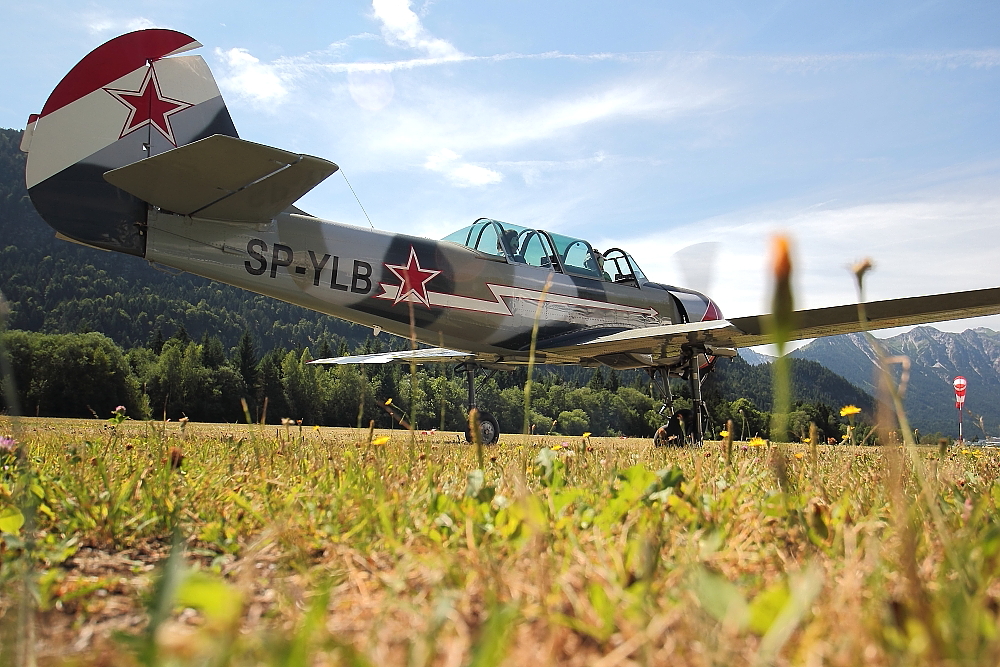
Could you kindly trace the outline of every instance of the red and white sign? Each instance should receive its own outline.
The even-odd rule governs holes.
[[[956,408],[961,409],[964,403],[966,394],[967,382],[965,378],[961,376],[959,376],[954,379],[953,384],[955,390],[956,400]]]

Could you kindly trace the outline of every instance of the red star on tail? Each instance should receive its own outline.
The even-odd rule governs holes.
[[[401,301],[413,301],[409,298],[412,293],[414,300],[430,307],[426,289],[426,283],[442,272],[440,270],[421,269],[415,250],[411,244],[407,265],[403,266],[385,264],[386,268],[393,272],[402,282],[393,304],[394,306]]]
[[[188,103],[163,96],[160,91],[154,68],[148,67],[146,75],[138,91],[130,91],[106,88],[104,89],[131,110],[120,135],[120,138],[144,126],[153,125],[173,146],[177,145],[169,120],[169,116],[192,106]]]

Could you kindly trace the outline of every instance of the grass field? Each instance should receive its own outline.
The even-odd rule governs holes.
[[[992,450],[870,448],[707,444],[703,449],[658,449],[640,440],[509,436],[485,450],[460,443],[458,435],[340,429],[160,423],[0,419],[0,436],[13,437],[24,456],[0,453],[0,558],[0,664],[129,665],[769,665],[995,665],[1000,663],[1000,523],[1000,453]]]

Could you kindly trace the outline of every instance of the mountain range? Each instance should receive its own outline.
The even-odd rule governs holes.
[[[904,397],[904,407],[913,426],[926,434],[937,432],[956,437],[958,433],[958,417],[954,401],[953,379],[960,375],[967,379],[968,385],[964,416],[964,434],[967,438],[1000,435],[1000,333],[986,328],[969,329],[961,333],[943,332],[931,326],[919,326],[910,331],[879,341],[887,357],[906,356],[910,364],[908,381]],[[877,354],[864,334],[847,334],[817,339],[791,353],[789,357],[815,361],[867,393],[877,395]],[[751,365],[769,364],[775,358],[747,349],[739,353]],[[891,364],[896,381],[902,378],[901,364]]]
[[[1000,333],[986,328],[969,329],[961,333],[942,332],[931,326],[919,326],[910,331],[879,341],[888,356],[906,356],[910,361],[909,381],[904,398],[904,406],[913,426],[925,433],[939,432],[957,437],[958,429],[952,382],[957,375],[964,376],[968,382],[964,434],[968,437],[1000,434]],[[864,334],[848,334],[815,340],[791,353],[792,357],[816,361],[869,393],[876,394],[876,354]],[[895,365],[894,375],[899,378],[901,366]]]

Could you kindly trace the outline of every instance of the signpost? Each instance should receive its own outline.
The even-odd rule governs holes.
[[[962,419],[962,413],[966,395],[967,381],[963,376],[959,376],[954,379],[953,384],[955,390],[956,402],[956,408],[958,411],[959,435],[959,443],[963,444]]]

